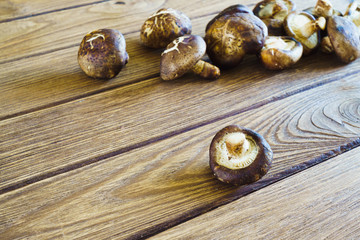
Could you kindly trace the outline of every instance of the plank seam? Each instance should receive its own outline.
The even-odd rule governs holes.
[[[215,118],[195,124],[189,126],[175,131],[169,132],[166,134],[154,137],[147,140],[130,145],[108,153],[92,158],[64,167],[57,169],[47,173],[42,174],[23,180],[19,182],[0,189],[0,195],[26,186],[70,171],[78,169],[82,167],[90,165],[121,154],[131,151],[138,148],[144,147],[153,143],[157,142],[179,135],[204,126],[217,122],[224,119],[232,117],[240,114],[266,105],[271,103],[276,102],[301,93],[342,79],[345,77],[351,76],[360,72],[360,70],[349,73],[343,76],[331,79],[318,83],[309,85],[299,89],[289,92],[283,94],[276,97],[271,98],[238,110],[233,111]],[[103,92],[108,90],[104,89],[102,90],[98,90],[98,93]],[[119,86],[111,86],[109,90],[117,87]],[[90,96],[93,93],[89,93],[84,95]],[[143,80],[137,80],[138,82]],[[77,100],[77,98],[72,100]]]

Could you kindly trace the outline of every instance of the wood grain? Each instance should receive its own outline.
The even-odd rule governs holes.
[[[119,154],[77,169],[45,179],[31,185],[0,195],[0,234],[6,238],[71,238],[80,237],[94,239],[112,237],[121,238],[137,238],[154,234],[249,193],[343,152],[355,145],[359,145],[360,115],[359,80],[353,77],[324,85],[260,107],[232,115],[227,118],[204,125],[127,152]],[[263,179],[254,184],[237,188],[225,185],[213,178],[208,165],[208,146],[216,131],[229,124],[236,123],[249,127],[259,132],[267,139],[274,152],[274,166]],[[23,162],[19,162],[19,168],[31,167]],[[36,158],[48,160],[49,156]],[[42,161],[42,166],[46,166],[47,161]]]
[[[104,158],[113,152],[123,152],[178,133],[224,117],[244,111],[249,108],[255,108],[262,105],[329,82],[354,78],[358,71],[359,61],[346,66],[338,65],[336,59],[325,58],[320,62],[315,56],[300,67],[279,73],[265,72],[259,64],[255,71],[250,65],[256,65],[255,59],[243,65],[250,64],[239,73],[239,78],[234,78],[236,69],[224,74],[222,79],[211,82],[196,80],[194,76],[168,83],[156,78],[108,91],[101,94],[75,100],[61,105],[48,108],[0,122],[0,138],[2,142],[0,146],[0,153],[2,170],[0,185],[1,190],[20,181],[24,182],[41,174],[45,176],[50,172],[60,169],[66,169],[68,165],[81,165],[86,162]],[[346,76],[343,71],[348,71]]]
[[[359,219],[360,213],[360,149],[358,148],[279,182],[217,209],[155,236],[151,239],[281,239],[360,239],[360,233]]]
[[[28,18],[39,15],[47,14],[55,12],[64,11],[69,9],[81,7],[92,4],[96,4],[100,2],[105,2],[109,0],[107,0],[98,1],[94,0],[76,0],[78,1],[70,0],[55,1],[51,2],[42,0],[34,0],[30,1],[22,0],[4,0],[0,2],[0,23],[5,22],[14,21],[19,19]]]

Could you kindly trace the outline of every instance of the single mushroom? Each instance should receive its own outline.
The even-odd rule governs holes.
[[[209,151],[210,160],[209,161],[210,167],[216,177],[223,182],[238,185],[248,184],[257,181],[265,175],[271,167],[273,155],[272,151],[269,145],[263,137],[255,131],[236,125],[230,125],[219,131],[212,140]]]
[[[187,72],[191,70],[197,75],[205,79],[215,79],[219,78],[220,74],[219,68],[209,63],[202,60],[201,59],[204,55],[206,51],[206,44],[202,37],[195,35],[189,35],[185,36],[182,36],[176,39],[167,46],[166,50],[162,53],[161,57],[160,66],[160,75],[163,80],[173,80],[182,76]]]
[[[284,31],[283,24],[285,18],[290,12],[295,11],[295,3],[291,0],[263,0],[256,5],[253,10],[254,15],[260,18],[267,26],[269,35],[273,35],[277,36],[284,35]]]
[[[183,13],[181,11],[170,8],[162,8],[152,15],[146,20],[142,26],[140,34],[140,38],[143,44],[148,47],[155,48],[164,48],[171,42],[175,39],[179,37],[184,35],[191,34],[192,29],[192,25],[190,19]]]
[[[303,54],[308,55],[314,51],[319,45],[321,37],[320,30],[324,30],[326,26],[326,20],[323,16],[316,19],[310,14],[306,12],[295,12],[297,11],[289,13],[284,22],[284,27],[287,35],[293,37],[303,45]]]
[[[288,68],[296,63],[301,57],[303,52],[303,48],[301,44],[292,37],[284,36],[270,36],[265,40],[265,44],[260,53],[259,56],[265,68],[272,70],[280,70]]]
[[[360,57],[360,33],[357,28],[355,24],[347,18],[339,16],[333,16],[328,19],[327,29],[328,35],[335,53],[340,60],[345,63],[349,63]]]
[[[91,32],[85,35],[80,45],[78,53],[78,62],[82,70],[89,76],[95,78],[105,79],[109,79],[115,77],[127,63],[129,59],[128,53],[126,51],[126,44],[124,36],[117,30],[111,29],[100,29]]]
[[[239,5],[235,5],[229,7],[217,15],[207,24],[206,29],[205,39],[207,46],[207,53],[212,62],[219,67],[226,68],[234,67],[240,63],[246,54],[255,54],[260,51],[264,44],[265,38],[269,33],[265,24],[249,10],[245,6]]]

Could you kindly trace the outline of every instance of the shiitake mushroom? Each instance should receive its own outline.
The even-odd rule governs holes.
[[[84,73],[91,77],[95,78],[104,79],[109,79],[115,77],[127,63],[129,59],[128,53],[126,51],[126,44],[124,36],[117,30],[113,29],[100,29],[91,32],[85,35],[80,45],[78,53],[78,62],[80,66]]]
[[[288,68],[298,62],[301,57],[303,52],[303,48],[300,42],[296,41],[294,38],[287,36],[268,36],[265,41],[264,46],[260,52],[259,57],[265,68],[272,70],[280,70]]]
[[[225,9],[216,16],[207,24],[206,29],[205,39],[207,46],[207,53],[211,61],[220,68],[228,68],[233,67],[239,64],[246,54],[255,54],[259,52],[263,46],[268,33],[267,27],[259,18],[254,15],[250,9],[242,5],[234,5]]]
[[[184,35],[190,34],[192,30],[192,26],[191,21],[184,13],[178,10],[170,8],[161,8],[155,13],[146,19],[142,26],[140,34],[140,39],[143,44],[148,47],[155,48],[164,48],[171,42],[177,38]]]
[[[303,45],[303,54],[308,55],[314,52],[320,44],[321,38],[320,30],[324,30],[326,26],[326,20],[324,17],[320,17],[317,19],[309,13],[301,11],[294,11],[287,15],[284,21],[284,25],[285,31],[287,35],[292,37],[298,41]]]
[[[327,28],[328,35],[334,51],[337,56],[341,61],[345,63],[349,63],[360,57],[360,34],[356,25],[352,21],[347,18],[339,16],[333,16],[328,19]]]
[[[202,37],[195,35],[189,35],[185,36],[181,36],[170,43],[164,51],[161,56],[160,65],[160,77],[164,80],[173,80],[179,78],[187,72],[191,70],[197,75],[202,78],[207,79],[217,79],[220,75],[220,69],[217,67],[205,61],[201,60],[206,51],[206,44]]]
[[[210,145],[209,154],[209,165],[214,174],[220,181],[231,184],[238,185],[248,184],[257,181],[267,173],[271,166],[273,157],[273,153],[267,141],[259,134],[253,130],[236,125],[230,125],[220,130],[214,137]]]

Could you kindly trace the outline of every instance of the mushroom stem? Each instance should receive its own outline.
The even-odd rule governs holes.
[[[319,17],[319,18],[313,21],[306,23],[301,29],[301,34],[304,38],[308,38],[313,34],[320,29],[323,30],[325,29],[326,25],[326,19],[323,17]]]
[[[200,60],[196,62],[196,63],[192,68],[192,70],[194,73],[202,78],[207,79],[215,79],[219,78],[220,74],[220,69],[214,65],[211,64],[202,60]]]
[[[227,149],[230,155],[235,156],[240,156],[244,153],[249,149],[249,143],[247,139],[246,138],[245,134],[241,133],[237,133],[235,134],[230,134],[227,138],[225,142]]]
[[[334,50],[331,42],[329,36],[325,36],[321,41],[320,46],[320,50],[325,53],[328,53],[329,54],[334,52]]]

